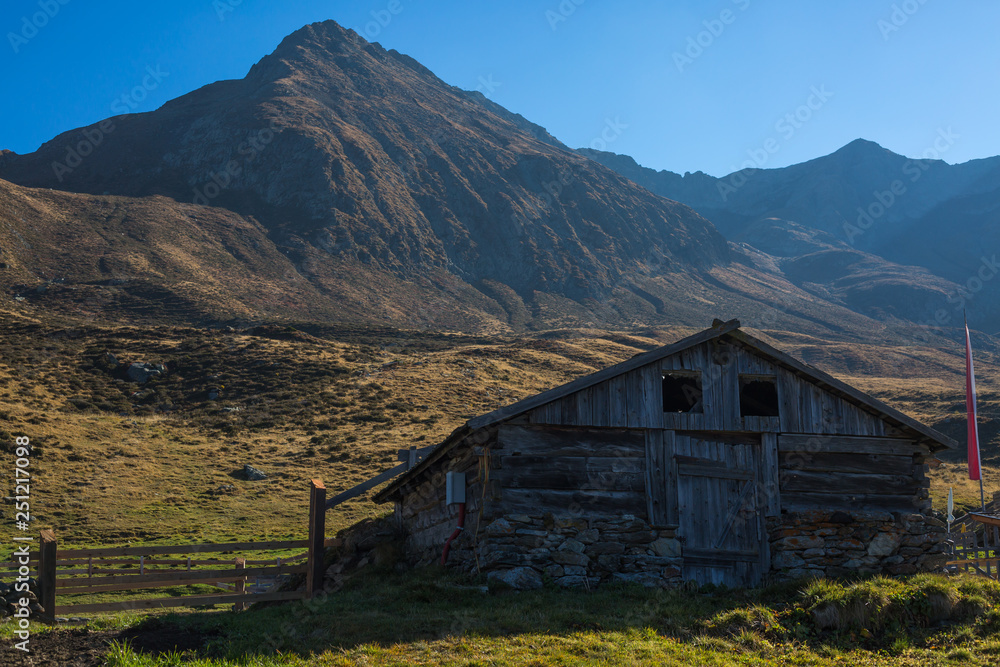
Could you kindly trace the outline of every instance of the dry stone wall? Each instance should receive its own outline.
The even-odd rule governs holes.
[[[909,574],[941,568],[946,560],[945,524],[936,518],[921,514],[905,514],[874,511],[805,511],[768,518],[772,568],[779,578],[789,579],[813,576],[843,576],[849,574]]]

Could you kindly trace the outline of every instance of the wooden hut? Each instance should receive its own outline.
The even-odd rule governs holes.
[[[910,573],[942,564],[944,524],[930,515],[926,458],[955,442],[883,403],[739,330],[736,319],[569,383],[467,421],[412,469],[377,494],[375,500],[395,502],[395,518],[406,536],[406,551],[413,562],[437,561],[462,516],[465,528],[452,543],[449,564],[487,572],[517,586],[536,586],[546,577],[568,587],[620,580],[667,586],[686,580],[735,586],[754,586],[769,576],[837,575],[852,572]]]

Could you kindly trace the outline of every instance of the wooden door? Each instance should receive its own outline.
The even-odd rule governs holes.
[[[704,436],[678,433],[675,440],[679,523],[678,534],[683,538],[684,578],[704,584],[722,584],[732,587],[743,587],[757,585],[769,566],[761,478],[761,446],[759,436]]]

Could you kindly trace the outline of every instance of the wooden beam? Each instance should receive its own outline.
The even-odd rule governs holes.
[[[56,587],[61,595],[63,588],[81,587],[84,583],[95,586],[109,584],[132,584],[139,588],[184,585],[209,581],[224,581],[236,575],[234,568],[223,570],[157,572],[146,574],[127,574],[75,579],[62,578],[57,581]],[[307,564],[300,564],[249,568],[241,570],[239,576],[259,576],[285,574],[294,574],[306,572]]]
[[[38,585],[39,601],[44,610],[43,619],[49,622],[54,622],[56,615],[55,606],[56,586],[57,582],[56,577],[57,541],[52,530],[40,530],[39,575]]]
[[[401,462],[408,462],[412,461],[411,467],[421,460],[431,451],[436,447],[436,445],[432,445],[421,448],[416,448],[413,446],[407,449],[401,449],[397,450],[397,460]],[[415,456],[415,460],[410,458]]]
[[[328,509],[355,497],[359,496],[370,489],[407,471],[409,464],[406,462],[395,467],[385,471],[358,485],[333,497],[325,502],[325,507]]]
[[[237,594],[244,595],[246,591],[246,576],[245,574],[236,582],[235,591]],[[241,558],[236,558],[236,567],[237,571],[246,569],[246,560]],[[233,611],[241,611],[245,610],[246,606],[245,602],[239,601],[234,604]]]
[[[256,602],[298,600],[307,597],[306,593],[301,591],[284,591],[277,592],[247,595],[227,594],[177,597],[133,600],[105,603],[62,605],[58,608],[59,615],[77,615],[82,613],[125,610],[149,609],[184,606],[190,607],[220,604],[231,604],[239,600],[252,604]]]
[[[986,525],[995,526],[1000,526],[1000,517],[992,516],[979,513],[969,513],[969,517],[978,522]]]
[[[831,435],[789,434],[780,434],[778,438],[778,452],[804,452],[806,456],[815,453],[877,454],[899,456],[911,456],[918,453],[920,448],[912,439]]]
[[[308,547],[308,540],[304,539],[292,540],[257,542],[244,542],[163,546],[111,547],[58,550],[57,556],[61,558],[68,558],[94,556],[130,556],[190,553],[208,553],[228,551],[260,551]]]
[[[918,482],[911,476],[826,472],[812,472],[800,470],[782,470],[779,476],[779,484],[781,492],[825,493],[869,496],[870,495],[916,495],[919,488]]]
[[[678,472],[680,475],[739,480],[751,480],[755,477],[752,472],[748,471],[727,468],[720,466],[712,466],[682,463],[678,463]]]
[[[196,579],[165,582],[159,581],[151,581],[147,583],[127,583],[96,585],[86,584],[87,579],[65,580],[60,581],[60,587],[56,589],[59,596],[64,596],[82,594],[92,594],[106,592],[140,590],[144,589],[204,585],[212,586],[227,583],[236,583],[247,580],[247,574],[237,574],[235,569],[227,576],[219,576],[208,579]],[[305,567],[301,566],[299,573],[305,573]],[[76,587],[72,584],[81,584]]]
[[[310,498],[309,531],[309,549],[308,553],[306,589],[310,597],[314,596],[323,586],[325,551],[324,547],[326,506],[325,501],[325,487],[320,479],[311,479]]]

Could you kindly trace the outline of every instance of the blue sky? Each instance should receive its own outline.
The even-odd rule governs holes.
[[[385,46],[412,55],[451,85],[482,90],[499,103],[541,125],[571,147],[592,146],[634,156],[641,165],[680,172],[700,170],[719,176],[748,165],[777,168],[827,154],[858,137],[873,140],[896,152],[918,158],[931,149],[941,130],[958,136],[940,157],[952,163],[1000,154],[1000,39],[1000,4],[983,0],[841,0],[837,2],[738,0],[610,3],[597,0],[509,0],[505,2],[434,2],[430,0],[366,0],[354,1],[174,0],[162,3],[70,0],[7,0],[0,11],[0,110],[0,147],[28,153],[56,134],[127,110],[141,113],[214,80],[243,77],[252,64],[274,49],[284,36],[309,22],[332,19]]]

